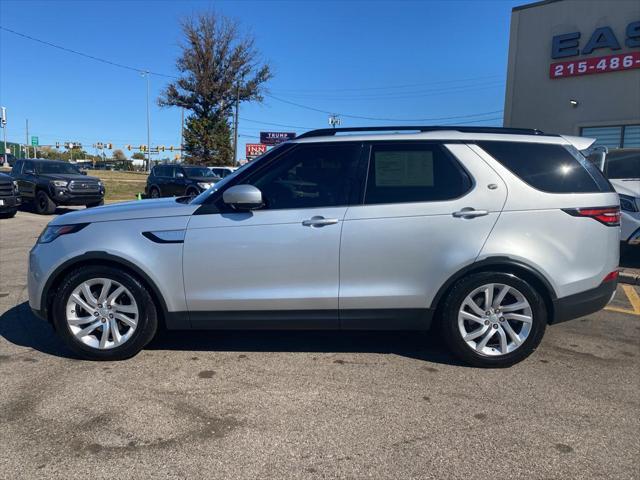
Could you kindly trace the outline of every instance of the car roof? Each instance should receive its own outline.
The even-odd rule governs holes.
[[[425,126],[402,126],[398,127],[372,127],[321,129],[307,132],[289,141],[289,143],[340,142],[349,141],[414,141],[419,140],[430,141],[501,141],[531,143],[541,143],[565,145],[569,144],[574,146],[579,150],[583,150],[589,147],[596,139],[563,135],[547,134],[535,129],[515,129],[496,127],[473,127],[437,126],[433,127]]]

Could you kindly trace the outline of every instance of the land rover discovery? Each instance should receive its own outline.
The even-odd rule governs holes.
[[[427,330],[436,323],[453,354],[473,366],[507,367],[529,356],[539,344],[547,326],[599,311],[612,299],[617,283],[620,213],[618,196],[599,170],[579,154],[594,140],[545,134],[535,130],[457,127],[378,127],[315,130],[279,145],[194,198],[171,198],[116,204],[93,211],[78,211],[56,218],[45,228],[30,254],[28,284],[30,306],[37,315],[51,322],[69,347],[82,357],[99,360],[125,359],[139,352],[154,336],[160,323],[170,329],[306,329]]]

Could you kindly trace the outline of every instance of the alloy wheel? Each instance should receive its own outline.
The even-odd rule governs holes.
[[[515,288],[505,284],[493,283],[480,286],[464,298],[458,313],[458,329],[465,343],[473,350],[480,354],[490,356],[500,356],[513,352],[523,344],[530,334],[533,322],[533,316],[531,307],[525,296]]]
[[[83,282],[75,288],[69,297],[66,306],[66,320],[70,330],[77,340],[91,347],[102,350],[118,347],[128,341],[136,330],[139,318],[139,310],[136,302],[130,291],[122,284],[114,280],[106,278],[95,278]]]

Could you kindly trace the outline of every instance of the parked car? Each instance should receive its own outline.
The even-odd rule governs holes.
[[[16,159],[16,157],[12,154],[8,154],[10,153],[6,154],[7,164],[8,162],[9,167],[13,167],[15,163]],[[0,164],[4,163],[4,155],[1,155],[0,153]]]
[[[591,153],[589,159],[598,166],[609,180],[619,195],[621,210],[621,242],[631,245],[640,246],[640,149],[628,149],[607,151],[603,149],[599,149]]]
[[[0,173],[0,218],[9,218],[14,217],[20,204],[20,198],[18,194],[17,187],[12,178],[8,175]]]
[[[68,346],[84,358],[103,360],[123,359],[134,355],[152,339],[160,323],[168,329],[308,329],[427,330],[436,322],[453,354],[473,366],[510,366],[533,353],[547,326],[599,311],[616,293],[620,213],[617,195],[602,173],[578,152],[594,140],[543,134],[535,130],[457,127],[409,127],[420,132],[402,132],[404,127],[315,130],[279,145],[194,198],[161,199],[109,206],[93,211],[72,212],[51,221],[30,253],[28,284],[30,306],[37,315],[52,322]]]
[[[52,214],[58,205],[71,206],[85,205],[87,208],[103,205],[105,190],[104,184],[98,178],[89,176],[80,172],[76,166],[67,162],[41,159],[21,159],[16,162],[10,174],[16,182],[22,202],[32,204],[37,214]]]
[[[224,178],[229,175],[233,173],[237,168],[235,167],[224,166],[222,167],[209,167],[210,170],[217,176],[221,178]]]
[[[154,166],[148,176],[145,191],[147,197],[153,198],[179,196],[185,196],[194,197],[208,189],[211,185],[221,179],[208,168],[196,166],[184,165],[172,165],[168,164]]]

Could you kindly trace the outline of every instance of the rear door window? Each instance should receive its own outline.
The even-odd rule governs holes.
[[[408,144],[394,143],[392,144],[373,144],[371,152],[365,196],[365,204],[381,204],[444,201],[460,197],[471,189],[472,181],[453,156],[439,144]]]
[[[476,142],[484,150],[496,160],[533,188],[550,193],[592,193],[613,191],[611,186],[598,169],[573,147],[555,144],[492,141]]]

